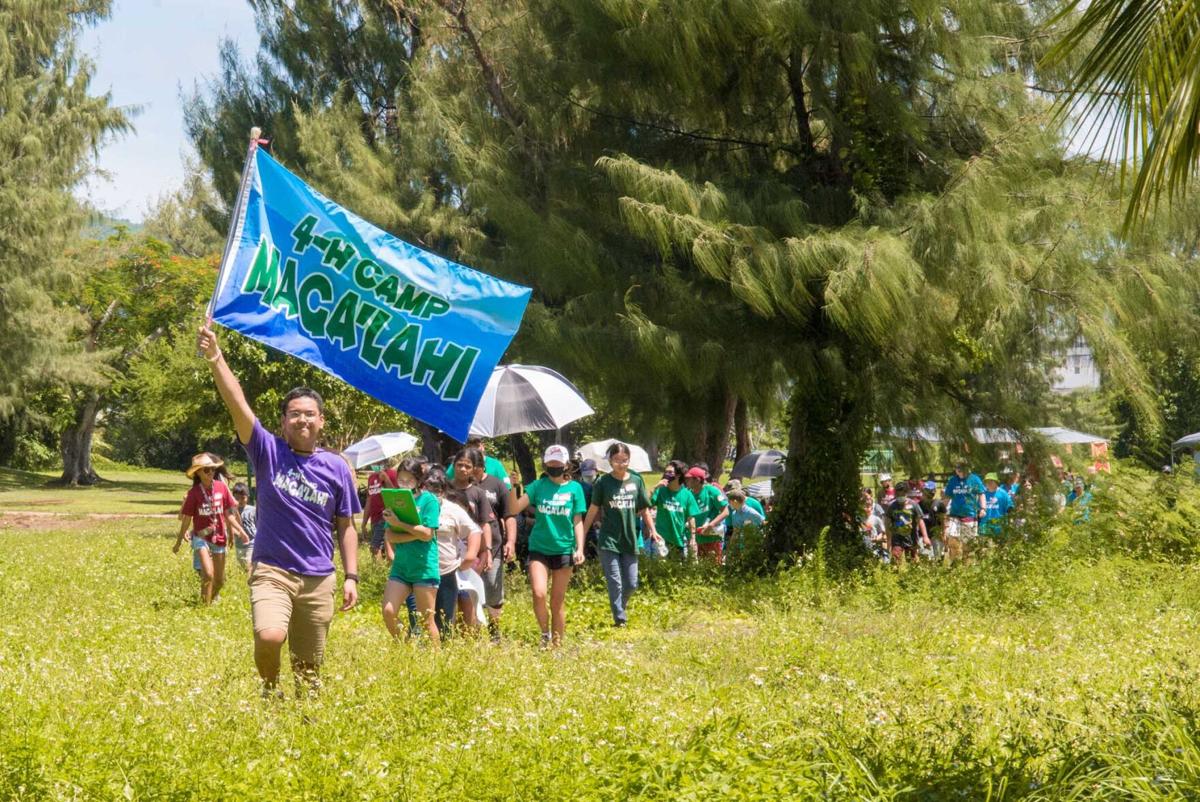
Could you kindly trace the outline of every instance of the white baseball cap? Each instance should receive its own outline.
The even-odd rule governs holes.
[[[548,463],[554,461],[559,462],[565,465],[570,462],[570,455],[566,447],[561,445],[555,444],[546,449],[543,458],[543,463]]]
[[[893,479],[890,473],[881,473],[878,478],[882,482],[889,482]]]

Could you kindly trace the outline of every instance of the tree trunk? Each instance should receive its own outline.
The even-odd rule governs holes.
[[[92,443],[101,401],[99,394],[90,393],[76,411],[74,423],[63,431],[60,440],[60,450],[63,462],[63,473],[59,480],[60,484],[71,486],[91,486],[102,480],[94,470],[92,464]]]
[[[520,434],[509,435],[509,440],[520,476],[522,484],[526,485],[537,479],[537,471],[533,456],[524,436]]]
[[[657,434],[652,434],[645,438],[643,446],[645,449],[652,468],[657,470],[660,465],[660,446]]]
[[[773,558],[787,558],[814,549],[823,527],[830,526],[830,544],[843,546],[852,545],[857,537],[856,516],[859,504],[861,458],[870,442],[871,430],[870,412],[854,388],[838,381],[818,379],[811,387],[795,389],[789,401],[790,424],[786,473],[775,480],[777,503],[767,531],[767,548]]]
[[[421,421],[416,422],[421,435],[422,447],[422,453],[432,464],[443,465],[444,459],[441,436],[437,428]]]
[[[704,459],[708,462],[713,481],[719,483],[724,472],[724,464],[729,447],[731,429],[733,428],[736,408],[739,399],[731,392],[726,389],[721,412],[720,422],[717,428],[710,430]]]
[[[734,417],[735,439],[735,450],[734,463],[753,450],[749,429],[749,417],[748,406],[743,398],[738,398]]]

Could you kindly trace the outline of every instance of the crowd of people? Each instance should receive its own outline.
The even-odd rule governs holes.
[[[572,459],[566,447],[556,444],[545,451],[541,477],[525,486],[514,485],[502,463],[486,454],[484,440],[472,437],[445,468],[418,456],[373,463],[361,499],[360,540],[366,540],[372,557],[391,566],[382,604],[383,623],[394,636],[425,632],[434,644],[455,631],[479,633],[485,620],[491,639],[498,642],[505,590],[505,565],[520,562],[531,587],[534,612],[545,645],[560,644],[565,627],[565,594],[574,569],[588,559],[597,559],[606,579],[614,627],[626,625],[628,600],[637,587],[639,554],[654,558],[703,558],[723,562],[725,549],[748,529],[763,526],[770,504],[745,493],[738,479],[718,488],[706,465],[671,461],[653,488],[630,465],[630,447],[616,442],[608,450],[609,473],[598,473],[595,460]],[[235,540],[240,565],[250,571],[259,514],[244,482],[232,483],[222,458],[208,452],[196,455],[186,473],[194,481],[181,508],[175,552],[186,538],[190,542],[202,603],[215,601],[224,583],[226,546]],[[412,490],[420,523],[406,523],[384,504],[382,490],[391,487]]]
[[[598,561],[605,578],[614,627],[627,625],[629,599],[638,587],[639,555],[669,559],[705,559],[720,564],[771,516],[771,497],[757,498],[735,480],[720,488],[706,465],[671,461],[653,486],[630,467],[630,447],[615,441],[605,453],[610,470],[601,474],[595,461],[574,459],[566,447],[554,444],[542,454],[543,474],[524,486],[514,482],[481,440],[469,441],[445,467],[416,456],[373,465],[361,500],[353,467],[340,454],[318,447],[324,420],[323,399],[310,388],[294,388],[281,400],[278,434],[268,430],[252,411],[209,326],[200,328],[198,342],[258,483],[256,504],[250,504],[247,485],[230,482],[223,460],[210,453],[197,454],[186,472],[193,482],[183,502],[174,551],[188,539],[203,603],[216,601],[225,581],[226,551],[231,542],[248,576],[255,662],[266,694],[277,694],[282,647],[288,645],[294,677],[315,689],[335,606],[334,549],[339,549],[343,566],[342,611],[357,605],[360,535],[373,558],[390,566],[380,611],[385,628],[395,637],[425,636],[434,647],[454,632],[481,633],[485,622],[491,639],[500,640],[506,566],[519,565],[527,575],[534,614],[545,648],[561,644],[566,626],[566,594],[573,572],[589,558]],[[1010,470],[976,476],[963,461],[940,488],[933,477],[896,482],[881,474],[878,494],[865,488],[859,522],[866,547],[888,562],[928,559],[966,560],[977,543],[999,535],[1020,516],[1027,486]],[[404,521],[385,500],[387,487],[408,490],[415,508]],[[1080,478],[1063,494],[1062,502],[1085,513],[1091,492]]]
[[[981,476],[972,471],[968,461],[960,460],[940,487],[933,474],[923,478],[914,477],[894,483],[890,473],[880,473],[878,491],[865,486],[862,491],[862,510],[857,519],[865,547],[885,562],[898,563],[935,560],[957,563],[969,559],[973,550],[986,545],[1019,528],[1024,521],[1024,502],[1031,497],[1032,483],[1008,466]],[[1079,521],[1087,519],[1092,490],[1084,477],[1059,468],[1059,489],[1056,499],[1059,508],[1073,507]]]

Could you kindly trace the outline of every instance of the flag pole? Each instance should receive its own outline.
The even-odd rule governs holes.
[[[266,140],[260,140],[262,132],[260,127],[255,126],[250,129],[250,138],[231,221],[218,272],[216,283],[206,311],[206,320],[211,320],[217,299],[223,287],[223,283],[229,268],[229,262],[237,250],[237,243],[240,239],[244,225],[244,212],[249,189],[248,180],[256,149],[259,144],[266,144]]]

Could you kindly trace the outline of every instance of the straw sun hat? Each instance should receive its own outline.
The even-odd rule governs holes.
[[[203,468],[210,468],[217,469],[224,465],[223,461],[206,452],[195,455],[192,459],[192,463],[185,473],[188,478],[192,478],[197,471]]]

